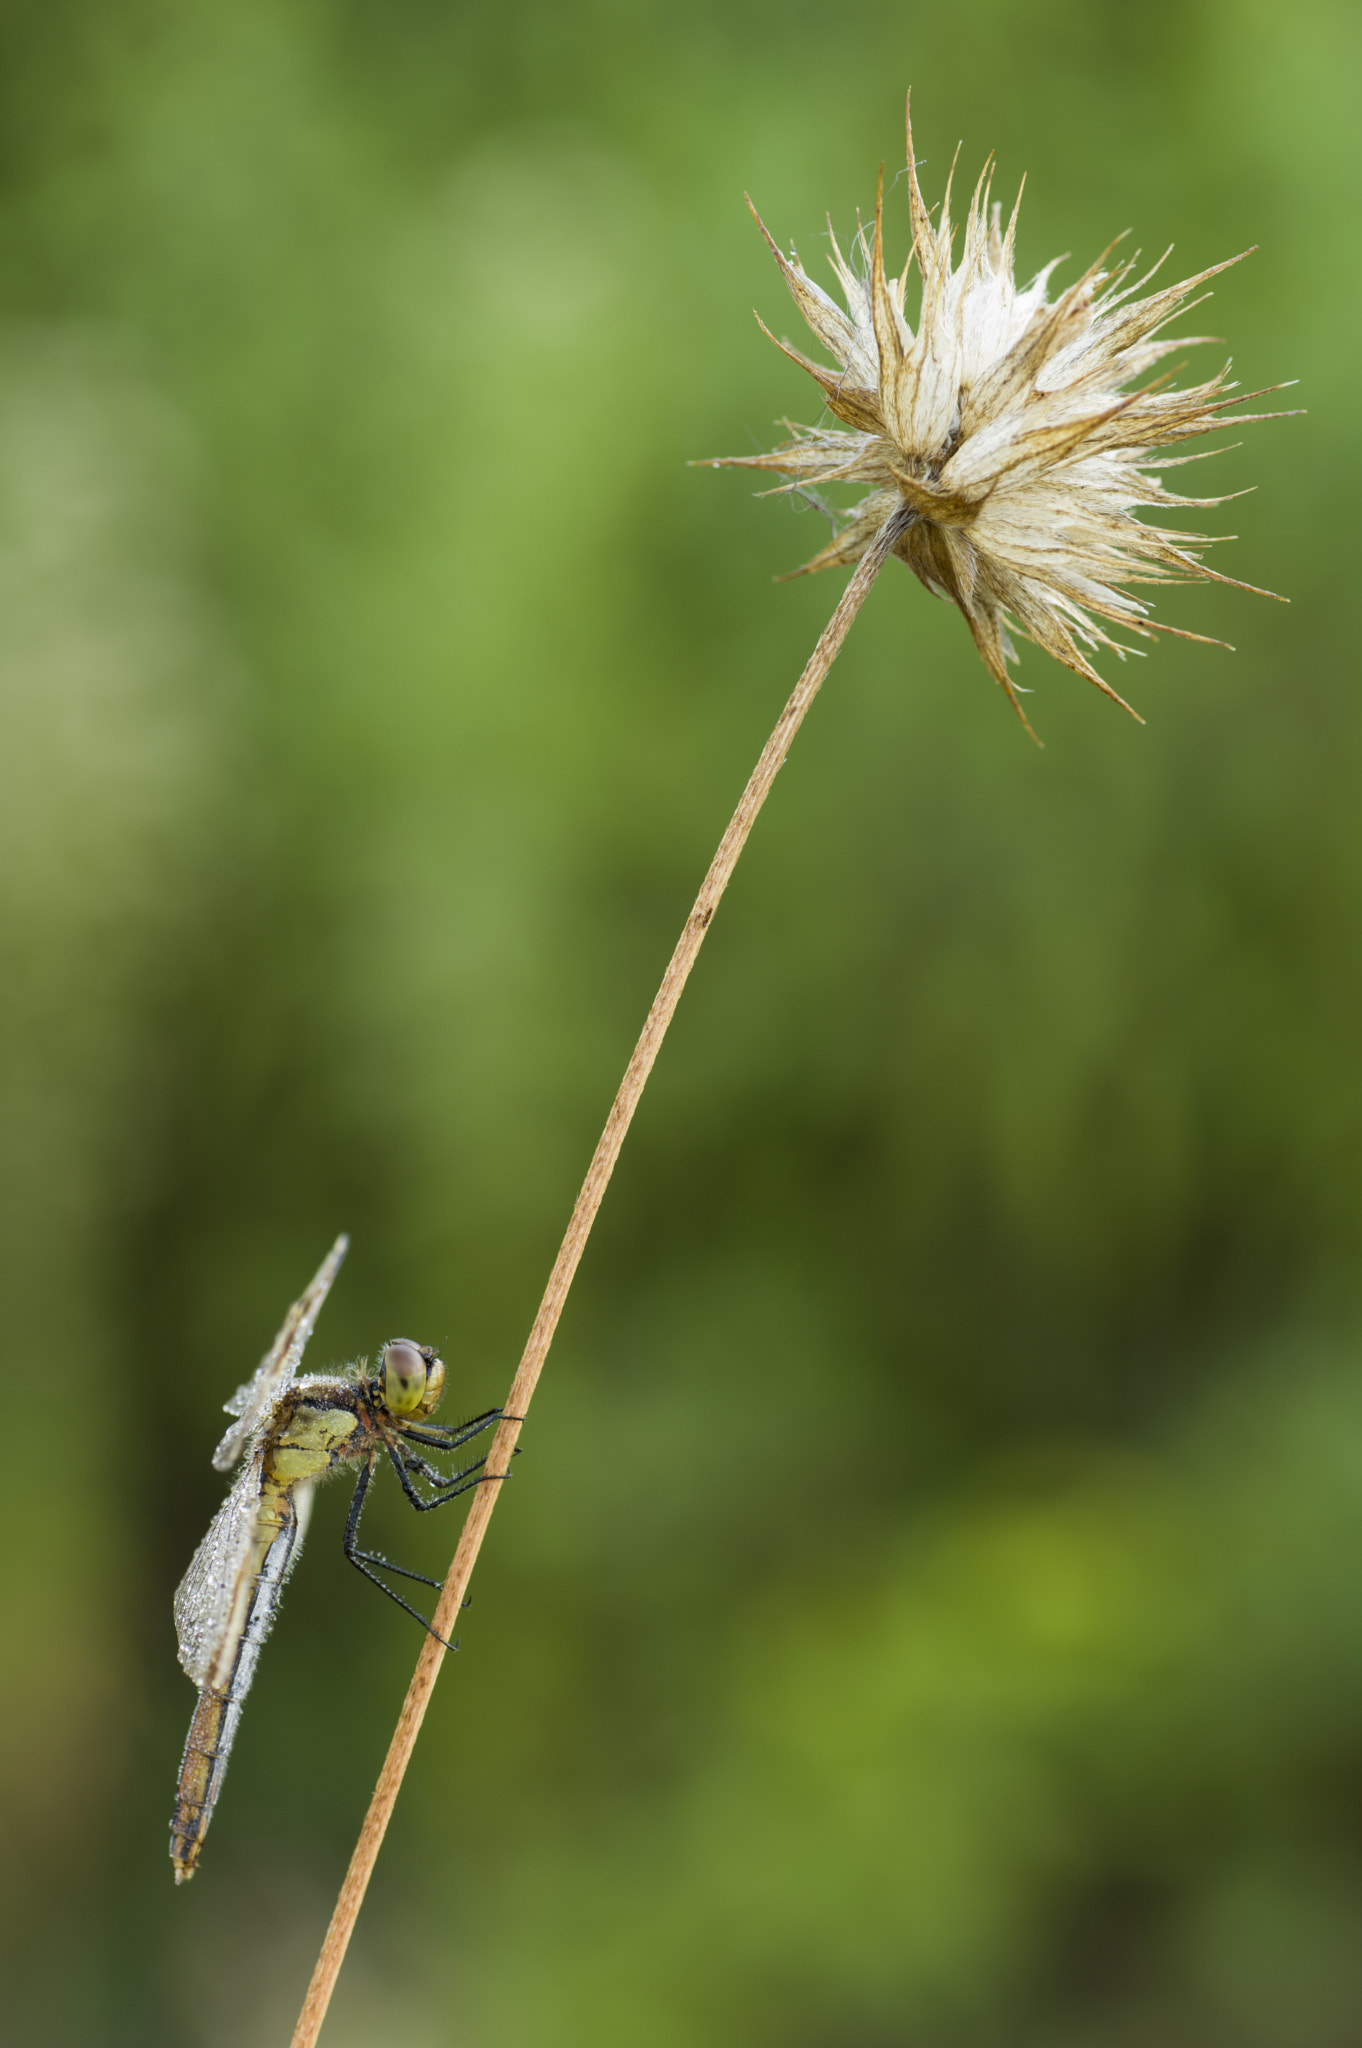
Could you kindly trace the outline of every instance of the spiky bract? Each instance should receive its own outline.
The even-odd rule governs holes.
[[[953,267],[949,182],[935,229],[918,183],[909,123],[907,159],[913,247],[901,276],[885,276],[882,173],[872,239],[859,227],[849,264],[830,229],[832,263],[846,302],[845,312],[760,226],[803,318],[837,367],[820,365],[782,340],[776,345],[815,378],[839,426],[786,424],[792,438],[771,453],[718,459],[720,464],[777,472],[791,480],[779,489],[809,497],[839,523],[834,540],[795,574],[858,561],[888,516],[905,508],[911,516],[893,550],[931,591],[959,606],[986,666],[1025,720],[1007,664],[1016,660],[1011,627],[1123,704],[1081,650],[1103,646],[1127,653],[1100,621],[1141,636],[1181,630],[1150,620],[1146,606],[1122,586],[1208,579],[1229,583],[1199,559],[1209,539],[1138,520],[1134,508],[1208,507],[1224,499],[1180,496],[1163,483],[1161,472],[1198,457],[1164,452],[1220,427],[1223,409],[1239,404],[1225,368],[1207,382],[1179,391],[1166,376],[1137,384],[1170,353],[1206,340],[1157,338],[1203,284],[1240,257],[1140,297],[1160,265],[1131,283],[1135,259],[1107,273],[1104,256],[1052,303],[1047,290],[1055,262],[1020,290],[1013,279],[1017,207],[1003,233],[999,207],[990,204],[991,159],[980,176],[967,213],[960,263]],[[865,494],[850,511],[832,511],[818,493],[827,484],[858,486]],[[915,259],[922,286],[916,331],[905,318],[905,290]]]

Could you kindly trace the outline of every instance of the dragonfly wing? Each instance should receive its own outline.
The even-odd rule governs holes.
[[[281,1391],[293,1378],[320,1311],[348,1248],[348,1237],[341,1234],[302,1297],[291,1307],[275,1340],[250,1382],[242,1386],[225,1405],[227,1412],[237,1418],[228,1429],[213,1455],[214,1468],[229,1472],[241,1458],[259,1426],[270,1413]]]
[[[174,1609],[181,1665],[197,1686],[206,1685],[226,1646],[227,1634],[244,1609],[243,1590],[251,1575],[260,1507],[263,1458],[258,1454],[242,1471],[197,1550],[175,1596]]]

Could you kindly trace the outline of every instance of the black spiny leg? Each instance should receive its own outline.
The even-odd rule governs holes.
[[[427,1446],[452,1451],[461,1447],[502,1418],[503,1410],[492,1409],[459,1425],[448,1425],[429,1422],[402,1424],[403,1436]]]
[[[419,1511],[424,1512],[440,1507],[484,1481],[478,1476],[486,1460],[480,1459],[446,1478],[418,1456],[409,1460],[390,1442],[386,1447],[391,1462],[409,1503]],[[412,1468],[431,1481],[435,1497],[426,1499],[418,1492],[411,1478]],[[492,1475],[486,1483],[493,1483],[499,1475]],[[410,1439],[413,1434],[409,1429],[404,1434]]]
[[[421,1624],[424,1629],[447,1649],[453,1650],[458,1647],[440,1635],[423,1615],[392,1589],[388,1587],[371,1567],[376,1565],[437,1588],[442,1582],[391,1564],[380,1556],[360,1551],[357,1546],[357,1538],[365,1497],[374,1473],[373,1465],[366,1465],[359,1475],[347,1520],[344,1536],[344,1552],[347,1559],[372,1583]],[[424,1506],[437,1503],[419,1503]]]
[[[416,1453],[406,1460],[391,1442],[386,1449],[410,1505],[423,1512],[445,1505],[482,1482],[479,1476],[485,1457],[446,1477]],[[344,1540],[345,1556],[359,1571],[447,1648],[458,1647],[439,1635],[427,1619],[376,1575],[375,1566],[438,1589],[443,1582],[358,1549],[357,1537],[365,1498],[374,1475],[373,1465],[366,1465],[359,1477],[347,1519]],[[408,1441],[445,1452],[458,1449],[501,1419],[502,1410],[492,1409],[460,1425],[402,1424],[402,1434]],[[423,1498],[412,1481],[412,1469],[432,1485],[432,1498]],[[492,1475],[493,1482],[506,1475]]]

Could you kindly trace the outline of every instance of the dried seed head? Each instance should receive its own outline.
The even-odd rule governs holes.
[[[795,574],[858,562],[891,514],[908,515],[893,550],[930,590],[960,608],[987,667],[1030,730],[1006,664],[1017,659],[1010,632],[1016,630],[1124,705],[1083,654],[1082,647],[1134,652],[1109,637],[1101,620],[1145,637],[1181,629],[1156,623],[1124,585],[1210,580],[1232,584],[1199,560],[1209,539],[1141,521],[1135,507],[1209,507],[1225,499],[1178,496],[1161,482],[1161,472],[1199,457],[1160,453],[1220,427],[1222,411],[1263,393],[1233,397],[1227,366],[1208,382],[1178,391],[1166,375],[1127,389],[1171,353],[1208,339],[1156,339],[1201,285],[1240,257],[1138,298],[1160,265],[1130,283],[1135,259],[1107,273],[1102,258],[1052,303],[1047,290],[1054,262],[1021,290],[1013,278],[1017,206],[1004,233],[987,163],[970,202],[959,267],[953,267],[949,180],[935,229],[918,185],[909,121],[907,159],[913,247],[901,276],[885,276],[882,172],[872,240],[859,226],[850,264],[828,229],[845,311],[808,276],[793,251],[788,262],[756,216],[803,318],[837,368],[824,367],[781,340],[776,345],[816,379],[839,426],[786,424],[792,439],[768,454],[716,459],[715,465],[769,470],[790,479],[776,489],[813,500],[838,526],[833,541]],[[818,494],[824,484],[857,485],[865,494],[849,512],[830,509]],[[922,285],[916,332],[905,318],[905,287],[915,258]],[[1236,414],[1229,423],[1281,416]]]

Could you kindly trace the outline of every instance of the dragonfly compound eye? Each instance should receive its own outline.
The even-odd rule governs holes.
[[[386,1346],[383,1356],[382,1387],[385,1403],[392,1414],[400,1416],[411,1415],[428,1409],[428,1360],[421,1347],[409,1340],[396,1340]]]

